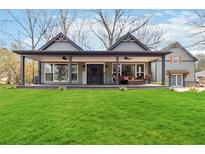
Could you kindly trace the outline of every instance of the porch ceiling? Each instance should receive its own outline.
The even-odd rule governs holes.
[[[27,58],[43,62],[67,62],[69,61],[64,59],[66,58],[69,59],[68,57],[70,56],[74,57],[72,59],[73,62],[115,62],[116,60],[116,56],[119,56],[119,61],[122,62],[148,62],[156,60],[160,58],[161,58],[161,56],[169,54],[171,52],[151,51],[147,51],[131,52],[133,51],[125,52],[120,52],[114,51],[116,52],[106,51],[77,51],[73,52],[59,51],[29,51],[24,50],[20,51],[12,51]]]
[[[116,61],[116,57],[80,57],[76,56],[72,58],[72,61],[75,62],[114,62]],[[32,59],[37,61],[46,62],[67,62],[70,60],[65,60],[64,61],[63,56],[46,56],[40,55],[42,56],[34,55],[23,55],[27,58]],[[123,56],[125,57],[119,57],[119,61],[122,62],[148,62],[156,60],[160,58],[161,57],[131,57],[125,56],[127,57]]]

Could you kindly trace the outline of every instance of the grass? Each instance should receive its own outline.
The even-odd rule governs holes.
[[[193,93],[195,92],[180,93],[172,92],[168,90],[130,90],[126,91],[114,90],[46,90],[16,89],[7,89],[0,87],[0,144],[205,144],[205,93]]]

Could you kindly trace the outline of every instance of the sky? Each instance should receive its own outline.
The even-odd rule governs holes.
[[[154,13],[154,15],[151,21],[151,24],[160,26],[162,29],[166,30],[165,39],[166,37],[165,44],[166,45],[177,41],[180,43],[185,47],[187,47],[191,44],[192,44],[195,38],[192,38],[191,35],[190,27],[186,24],[184,24],[185,21],[187,17],[193,14],[193,10],[150,10],[146,9],[148,10],[134,10],[130,11],[130,15],[144,15],[152,13]],[[8,45],[10,41],[6,35],[1,33],[2,29],[4,31],[8,31],[9,33],[16,34],[18,25],[12,22],[12,23],[5,25],[1,25],[0,27],[0,31],[1,35],[0,36],[0,40],[4,40]],[[6,10],[0,10],[0,21],[9,20],[11,19]],[[91,39],[91,45],[93,49],[97,49],[101,48],[100,43],[97,39]],[[189,46],[188,50],[193,54],[201,53],[205,52],[203,49],[191,48]],[[14,14],[20,18],[23,14],[22,15],[22,10],[12,10]],[[87,14],[87,16],[90,16],[89,10],[78,10],[79,15],[80,14]],[[69,11],[71,12],[71,13],[76,11],[73,10]]]

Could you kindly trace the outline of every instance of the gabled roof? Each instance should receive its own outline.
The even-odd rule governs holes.
[[[54,43],[54,42],[59,41],[64,41],[68,42],[72,45],[77,49],[83,51],[83,49],[75,43],[65,35],[64,34],[60,32],[60,33],[53,38],[40,48],[38,49],[40,50],[44,50]]]
[[[180,48],[185,51],[188,55],[194,59],[194,61],[195,61],[199,60],[193,55],[184,47],[178,42],[176,42],[172,44],[167,46],[168,47],[163,48],[162,51],[165,50],[173,48]]]
[[[108,47],[108,50],[112,50],[113,49],[125,40],[126,40],[127,36],[128,37],[132,40],[130,41],[133,41],[145,50],[148,51],[150,51],[150,49],[145,45],[141,42],[129,32],[128,33],[119,38],[109,49]]]

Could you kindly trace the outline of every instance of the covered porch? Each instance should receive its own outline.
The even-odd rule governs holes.
[[[43,89],[58,89],[59,87],[69,89],[116,89],[116,88],[118,89],[122,87],[125,87],[129,89],[147,89],[168,88],[169,86],[157,84],[151,84],[135,85],[131,84],[125,85],[115,85],[117,84],[111,85],[104,85],[106,84],[100,85],[87,85],[89,84],[83,85],[78,85],[58,84],[26,84],[24,85],[17,85],[18,88],[22,88]]]
[[[63,51],[24,51],[13,51],[21,56],[21,81],[19,87],[33,86],[25,84],[25,58],[32,59],[38,61],[39,66],[38,69],[38,84],[34,87],[48,87],[65,86],[69,88],[76,87],[94,87],[118,87],[122,85],[126,85],[130,87],[151,87],[155,86],[151,82],[152,75],[151,70],[151,63],[156,60],[161,59],[162,61],[162,72],[161,76],[162,78],[161,85],[165,85],[165,55],[169,54],[168,52],[154,51],[135,51],[131,52],[104,51],[77,51],[73,52]],[[157,87],[160,85],[155,85]]]

